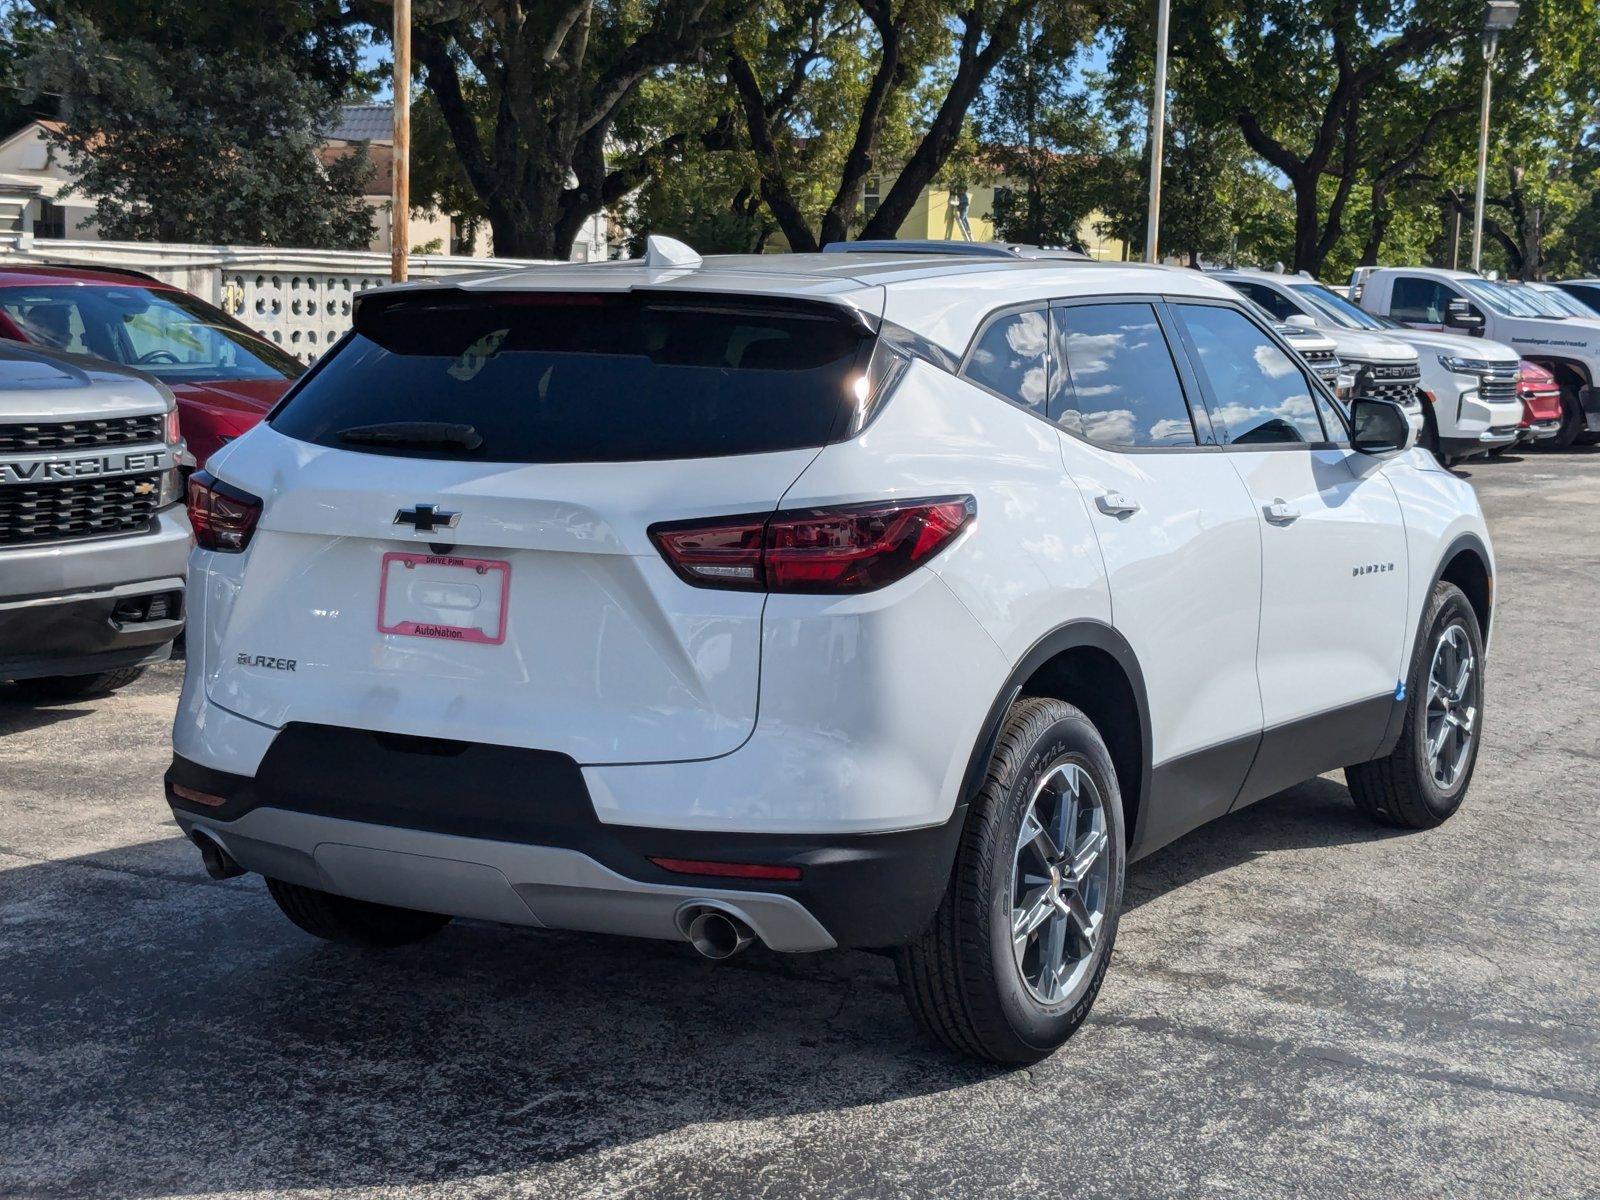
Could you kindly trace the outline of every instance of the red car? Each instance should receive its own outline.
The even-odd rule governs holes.
[[[139,272],[62,266],[22,265],[0,267],[0,338],[98,356],[145,371],[170,387],[177,399],[181,431],[198,466],[222,445],[250,428],[262,418],[304,368],[302,364],[230,316],[186,292]]]
[[[1546,443],[1557,436],[1562,422],[1562,398],[1559,384],[1551,372],[1534,362],[1524,359],[1521,364],[1517,394],[1522,401],[1523,415],[1519,426],[1523,442]]]

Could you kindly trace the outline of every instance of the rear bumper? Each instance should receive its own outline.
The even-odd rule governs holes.
[[[0,679],[26,679],[46,676],[88,674],[164,660],[183,625],[184,570],[190,531],[179,510],[167,510],[149,534],[0,550],[0,672]],[[156,616],[143,612],[141,600],[164,596]]]
[[[332,892],[403,907],[526,925],[680,940],[679,910],[698,901],[734,910],[775,950],[806,951],[842,946],[879,948],[902,944],[924,929],[944,893],[965,813],[963,806],[944,824],[891,833],[853,834],[727,833],[608,824],[599,821],[579,767],[563,754],[291,724],[278,735],[254,777],[229,774],[176,755],[166,777],[168,800],[184,831],[205,830],[248,870]],[[745,880],[670,872],[651,857],[797,867],[799,880]],[[223,799],[220,805],[202,804],[174,793],[173,784]]]

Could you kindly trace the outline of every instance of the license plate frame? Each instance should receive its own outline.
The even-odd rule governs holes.
[[[506,638],[511,565],[508,561],[426,553],[391,551],[384,554],[381,562],[377,614],[378,633],[391,636],[411,636],[458,643],[493,645],[503,644]],[[447,568],[451,571],[472,572],[462,582],[488,583],[491,589],[497,588],[497,613],[490,614],[493,630],[480,625],[458,625],[445,620],[422,620],[414,614],[390,614],[390,580],[397,573],[390,568],[397,562],[401,571],[420,567]]]

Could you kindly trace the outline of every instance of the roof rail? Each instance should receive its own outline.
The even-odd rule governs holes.
[[[975,257],[1017,259],[1024,257],[1009,245],[996,242],[960,242],[931,239],[869,239],[829,243],[822,248],[824,253],[884,253],[935,254]]]

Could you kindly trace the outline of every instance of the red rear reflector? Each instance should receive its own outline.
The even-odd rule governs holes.
[[[715,861],[693,860],[649,856],[649,861],[670,872],[682,874],[735,878],[798,881],[803,875],[799,867],[762,864],[736,863]]]
[[[204,470],[196,472],[190,477],[187,488],[187,510],[197,545],[204,549],[228,553],[238,553],[247,547],[262,510],[262,502],[259,498],[218,480]]]
[[[851,593],[875,590],[905,577],[948,545],[975,516],[975,500],[968,496],[873,503],[652,525],[649,534],[676,573],[693,586],[789,593]]]
[[[194,789],[178,784],[169,784],[170,790],[177,797],[198,804],[214,807],[226,805],[226,798]]]

